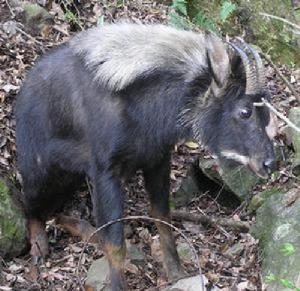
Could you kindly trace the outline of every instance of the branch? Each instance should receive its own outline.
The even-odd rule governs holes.
[[[254,103],[254,106],[265,106],[269,108],[272,112],[285,122],[288,126],[292,128],[299,133],[300,133],[300,128],[298,127],[286,117],[281,113],[275,109],[272,105],[263,98],[262,97],[262,102],[260,102]]]
[[[13,11],[11,6],[8,1],[9,0],[6,0],[6,4],[13,18],[15,17],[15,13]]]
[[[79,258],[76,272],[77,276],[79,275],[79,271],[80,271],[83,254],[87,245],[92,238],[98,233],[105,228],[109,227],[113,224],[132,220],[142,220],[161,223],[168,226],[181,235],[183,238],[188,244],[194,256],[195,262],[197,266],[200,276],[200,284],[204,291],[205,287],[200,264],[200,260],[196,250],[193,245],[192,241],[183,233],[183,231],[173,225],[172,224],[157,218],[154,218],[146,216],[129,216],[127,217],[126,217],[110,221],[98,228],[92,233],[90,234],[89,238],[85,241]],[[78,276],[78,279],[81,290],[85,290],[83,286],[82,282]]]
[[[283,22],[299,30],[300,30],[300,26],[289,21],[283,18],[276,16],[266,13],[260,12],[259,14],[266,17],[278,20]]]
[[[36,43],[43,47],[44,46],[43,43],[37,40],[29,34],[22,30],[21,28],[17,27],[16,26],[16,30],[31,40]]]
[[[286,85],[289,89],[291,91],[292,95],[294,95],[299,103],[300,103],[300,97],[296,90],[295,89],[292,85],[281,72],[268,55],[261,51],[260,53],[265,60],[266,58],[266,60],[271,66]]]
[[[236,221],[231,219],[221,218],[215,218],[200,214],[193,213],[189,213],[184,211],[180,211],[176,210],[171,212],[171,215],[173,219],[185,220],[208,225],[228,227],[232,229],[237,230],[241,232],[249,232],[250,227],[248,223],[246,222],[240,221]]]

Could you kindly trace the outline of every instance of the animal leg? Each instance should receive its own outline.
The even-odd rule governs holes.
[[[117,179],[113,177],[111,173],[101,171],[100,173],[96,173],[93,181],[94,189],[92,197],[93,201],[94,213],[97,227],[100,227],[108,222],[123,217],[123,194],[121,190],[120,183]],[[110,272],[111,290],[116,291],[127,290],[124,275],[124,264],[126,252],[123,225],[122,223],[115,223],[103,229],[100,233],[99,239],[110,265]]]
[[[153,168],[144,170],[144,174],[146,187],[150,197],[151,209],[151,215],[156,218],[169,222],[170,222],[169,196],[170,180],[169,176],[170,174],[170,157],[167,157],[162,163]],[[169,280],[175,280],[186,276],[181,266],[174,239],[171,228],[164,224],[157,222],[156,224],[160,237],[160,241],[163,254],[163,258],[164,268],[166,269]]]
[[[85,241],[89,240],[90,243],[97,243],[98,239],[96,235],[93,235],[93,233],[96,229],[96,228],[92,226],[89,222],[85,220],[63,215],[62,216],[61,214],[56,216],[55,220],[57,224],[61,226],[64,230],[68,231],[72,236],[76,236],[80,237],[83,241]]]
[[[28,229],[29,239],[31,246],[30,254],[31,254],[33,261],[34,264],[38,264],[40,260],[47,256],[49,252],[48,240],[47,235],[45,229],[45,222],[41,220],[33,218],[29,218],[28,221]]]

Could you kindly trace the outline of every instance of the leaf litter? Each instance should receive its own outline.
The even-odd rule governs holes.
[[[1,0],[0,5],[0,169],[13,175],[17,184],[20,180],[16,165],[15,128],[14,107],[15,99],[27,71],[45,51],[65,41],[79,29],[78,25],[66,21],[62,6],[55,2],[49,11],[54,17],[54,24],[50,33],[45,36],[31,36],[31,32],[16,19],[6,1]],[[240,233],[221,227],[206,227],[187,222],[175,222],[176,226],[184,230],[199,253],[202,271],[213,285],[217,286],[222,290],[262,290],[260,268],[260,255],[258,251],[258,243],[250,234]],[[78,277],[85,278],[88,269],[93,261],[104,255],[95,245],[90,244],[84,251],[81,263],[82,267],[80,273],[76,274],[79,259],[83,244],[77,238],[71,237],[52,222],[46,226],[50,244],[50,255],[37,271],[33,269],[28,254],[9,260],[0,259],[0,290],[6,291],[15,290],[79,290]],[[152,23],[167,23],[168,7],[155,1],[144,2],[140,1],[123,2],[117,1],[79,1],[77,5],[69,6],[85,29],[98,24],[100,16],[106,23],[125,18],[135,22]],[[130,265],[126,269],[126,275],[130,290],[158,290],[166,285],[166,275],[163,270],[157,243],[157,231],[151,223],[133,221],[126,224],[126,237],[131,244],[138,245],[147,258],[145,268]],[[214,199],[206,192],[194,197],[184,210],[193,213],[201,213],[247,221],[252,224],[256,218],[247,212],[245,207],[234,208],[226,207],[219,201],[227,198]],[[172,158],[171,189],[174,194],[180,187],[182,180],[187,174],[190,164],[194,162],[199,154],[204,156],[208,154],[192,141],[184,145],[177,146]],[[125,209],[126,215],[147,215],[149,205],[141,173],[137,174],[126,187],[126,196]],[[284,113],[288,112],[291,106],[297,105],[296,99],[270,66],[267,66],[268,85],[277,109]],[[93,221],[91,214],[91,203],[87,187],[83,186],[74,199],[65,208],[65,212]],[[291,183],[289,175],[291,169],[283,164],[282,174],[272,179],[262,187],[267,188],[278,184],[283,185]],[[287,77],[300,94],[300,70],[293,70],[281,65],[280,69],[283,75]],[[187,273],[194,275],[196,271],[195,264],[188,258],[183,264]],[[184,244],[183,239],[176,234],[177,244]],[[259,185],[254,191],[262,190]]]

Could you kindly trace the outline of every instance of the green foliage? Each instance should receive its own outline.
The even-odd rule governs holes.
[[[182,14],[186,16],[187,16],[187,1],[185,0],[173,0],[172,6],[171,6],[174,10],[180,14]]]
[[[194,16],[193,23],[194,23],[198,26],[202,28],[207,29],[207,30],[216,32],[217,30],[217,26],[215,22],[210,18],[209,18],[205,15],[203,11],[199,11],[195,17]]]
[[[187,18],[183,17],[176,12],[175,13],[174,11],[169,14],[170,20],[170,24],[175,27],[181,29],[188,29],[192,27],[192,24]]]
[[[288,288],[295,291],[300,291],[300,288],[297,288],[296,286],[291,280],[287,279],[280,279],[273,274],[274,273],[269,273],[265,278],[266,283],[268,284],[276,282],[282,286],[286,288]]]
[[[287,279],[280,279],[279,281],[282,286],[285,287],[289,288],[293,290],[298,290],[300,289],[296,288],[295,284],[289,280]]]
[[[78,22],[78,20],[76,16],[72,11],[68,10],[66,11],[64,16],[66,21],[70,23],[73,23],[74,24]]]
[[[173,0],[171,7],[173,10],[169,15],[171,25],[181,29],[186,29],[191,28],[194,26],[199,27],[203,29],[215,32],[218,32],[218,23],[224,23],[236,9],[236,5],[229,1],[224,1],[220,9],[217,19],[208,16],[204,8],[198,8],[194,14],[190,12],[189,2],[186,0]]]
[[[281,253],[285,256],[290,256],[294,254],[295,253],[295,249],[293,245],[290,243],[284,243],[280,251],[281,251]]]
[[[221,7],[220,16],[221,22],[225,22],[229,17],[236,9],[236,5],[230,1],[224,1]]]
[[[271,283],[276,281],[276,277],[273,273],[269,273],[265,278],[266,283]]]
[[[274,283],[276,282],[282,286],[286,288],[288,288],[295,291],[300,291],[300,288],[297,288],[295,284],[290,280],[285,278],[279,278],[275,275],[273,273],[269,273],[265,278],[266,283]],[[281,253],[285,256],[290,256],[294,254],[295,253],[295,249],[293,245],[290,243],[284,243],[281,249],[280,248]]]
[[[116,7],[119,8],[123,8],[125,5],[126,0],[117,0]]]
[[[213,31],[214,33],[232,36],[240,35],[244,34],[248,42],[254,43],[265,52],[270,55],[273,60],[288,64],[292,66],[296,66],[300,64],[299,43],[299,36],[297,37],[290,26],[278,20],[262,17],[258,12],[266,12],[275,15],[286,15],[286,18],[291,18],[292,13],[289,9],[290,4],[285,1],[274,0],[273,5],[269,5],[266,0],[262,1],[256,1],[218,0],[205,0],[201,1],[197,0],[173,0],[171,5],[170,20],[170,24],[181,29],[189,29],[197,27],[206,30]],[[239,13],[236,12],[239,7]]]

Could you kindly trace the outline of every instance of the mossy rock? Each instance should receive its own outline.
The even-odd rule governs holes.
[[[11,257],[16,256],[22,253],[27,246],[26,235],[26,223],[24,215],[20,207],[15,202],[13,195],[17,190],[4,179],[0,177],[0,256],[5,257]]]
[[[295,130],[291,128],[290,127],[288,133],[290,137],[291,142],[292,141],[295,152],[294,157],[293,155],[292,162],[294,167],[300,167],[300,133]],[[296,107],[291,109],[289,114],[289,118],[294,124],[300,128],[300,107]]]
[[[181,185],[178,191],[171,196],[170,205],[171,209],[178,207],[185,206],[187,206],[193,198],[194,196],[200,192],[199,185],[198,187],[199,182],[198,180],[199,178],[195,169],[195,165],[192,165],[188,172],[186,176],[183,180]]]
[[[243,200],[247,199],[252,192],[253,187],[262,181],[262,179],[255,175],[252,171],[247,168],[243,166],[236,167],[232,168],[233,167],[229,167],[224,163],[220,163],[220,176],[224,182],[233,193],[235,193],[238,198],[243,201]]]
[[[39,4],[34,4],[25,2],[23,6],[24,11],[23,14],[23,21],[27,29],[28,28],[29,29],[31,33],[35,35],[42,34],[48,34],[51,26],[53,23],[53,18],[51,14],[44,8],[38,5]]]
[[[255,226],[251,230],[252,234],[260,241],[260,245],[262,256],[262,263],[263,281],[269,285],[266,290],[279,291],[288,290],[283,285],[284,282],[290,282],[300,289],[300,197],[299,189],[295,189],[285,193],[278,193],[269,197],[257,211],[256,222]],[[283,251],[286,244],[292,245],[294,251],[288,254]]]
[[[257,211],[259,207],[261,207],[266,200],[273,195],[274,195],[278,194],[282,192],[280,188],[277,187],[273,187],[275,188],[267,189],[255,195],[251,200],[248,208],[251,212],[256,211]]]
[[[246,199],[252,192],[254,186],[262,180],[258,177],[251,171],[247,168],[243,167],[232,167],[227,165],[227,163],[212,159],[200,159],[199,166],[202,172],[206,175],[212,180],[217,183],[224,188],[224,190],[232,192],[242,201]]]

